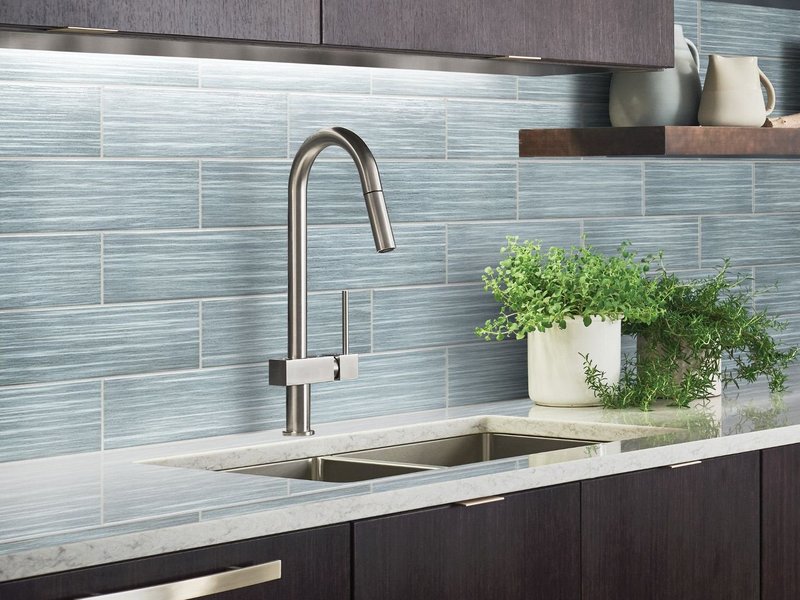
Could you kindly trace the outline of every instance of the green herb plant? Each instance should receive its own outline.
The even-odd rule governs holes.
[[[685,281],[661,268],[653,281],[664,308],[654,320],[627,319],[623,324],[623,333],[637,336],[637,355],[635,359],[625,357],[619,382],[611,385],[588,356],[584,356],[584,372],[588,386],[607,408],[636,407],[646,411],[656,399],[665,399],[680,407],[688,406],[691,401],[710,397],[719,377],[723,385],[753,382],[760,376],[765,376],[772,393],[785,391],[787,366],[797,357],[798,347],[780,348],[771,333],[782,331],[788,325],[768,315],[766,310],[754,310],[754,292],[751,278],[746,276],[731,276],[727,259],[713,276]]]
[[[581,318],[586,326],[590,325],[593,317],[599,317],[603,320],[629,319],[640,324],[650,323],[662,314],[660,292],[656,284],[645,276],[656,257],[638,260],[627,243],[622,244],[615,255],[606,256],[589,247],[573,247],[567,250],[555,246],[544,252],[540,242],[527,241],[520,243],[517,237],[508,237],[506,246],[501,249],[502,258],[496,268],[487,267],[482,278],[485,290],[490,291],[500,306],[498,316],[485,322],[484,326],[476,329],[476,334],[487,340],[522,339],[529,333],[536,331],[542,332],[554,326],[564,329],[568,319]]]

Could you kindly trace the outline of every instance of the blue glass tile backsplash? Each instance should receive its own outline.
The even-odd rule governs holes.
[[[267,387],[267,359],[285,353],[287,179],[293,153],[306,136],[321,126],[348,126],[364,137],[378,159],[399,248],[381,257],[375,252],[354,167],[341,151],[327,150],[312,172],[309,194],[310,349],[330,353],[339,348],[339,289],[351,288],[351,345],[362,357],[359,380],[314,387],[313,421],[321,422],[522,398],[527,392],[524,342],[484,343],[471,332],[493,312],[493,301],[481,288],[482,269],[497,262],[506,235],[543,240],[547,246],[587,243],[609,250],[630,239],[642,253],[664,249],[667,265],[687,273],[714,267],[726,256],[766,287],[782,279],[782,286],[758,299],[792,321],[783,339],[800,340],[800,164],[786,160],[518,159],[519,127],[607,125],[608,74],[529,78],[508,76],[151,57],[55,53],[2,49],[0,61],[0,462],[282,427],[283,389]],[[800,112],[800,12],[694,0],[675,0],[675,17],[703,53],[757,54],[777,85],[779,112]]]

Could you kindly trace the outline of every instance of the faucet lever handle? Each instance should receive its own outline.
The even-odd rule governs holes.
[[[342,290],[341,302],[342,318],[342,354],[349,354],[349,290]]]

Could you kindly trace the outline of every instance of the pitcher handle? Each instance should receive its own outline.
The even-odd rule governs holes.
[[[695,44],[689,39],[684,39],[688,46],[691,54],[695,63],[699,69],[700,64],[699,59],[699,52]]]
[[[759,74],[760,80],[767,92],[767,101],[766,114],[770,115],[773,111],[775,109],[776,99],[775,89],[770,81],[763,71],[759,68]]]

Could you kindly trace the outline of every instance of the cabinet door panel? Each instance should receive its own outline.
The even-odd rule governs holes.
[[[323,43],[340,46],[495,56],[515,55],[540,57],[550,61],[647,66],[671,66],[673,62],[673,17],[672,2],[661,0],[483,0],[391,0],[377,4],[367,0],[323,0]]]
[[[16,0],[0,3],[0,24],[39,27],[75,26],[116,29],[125,32],[283,42],[298,42],[316,44],[320,42],[320,13],[318,0]]]
[[[800,480],[800,444],[764,450],[762,456],[762,600],[795,600],[800,597]]]
[[[354,600],[495,600],[576,600],[580,595],[579,568],[579,484],[568,485],[509,495],[504,501],[468,507],[447,506],[358,522],[354,524]]]
[[[281,579],[237,590],[205,596],[209,600],[350,600],[350,538],[349,525],[341,525],[167,554],[0,584],[0,598],[18,599],[59,600],[88,597],[97,594],[131,590],[222,572],[231,567],[241,567],[281,560],[282,574]]]
[[[677,468],[662,468],[582,482],[582,541],[583,599],[588,600],[618,600],[622,598],[660,600],[757,600],[759,593],[759,535],[760,531],[759,456],[756,452],[703,461],[699,464]]]

